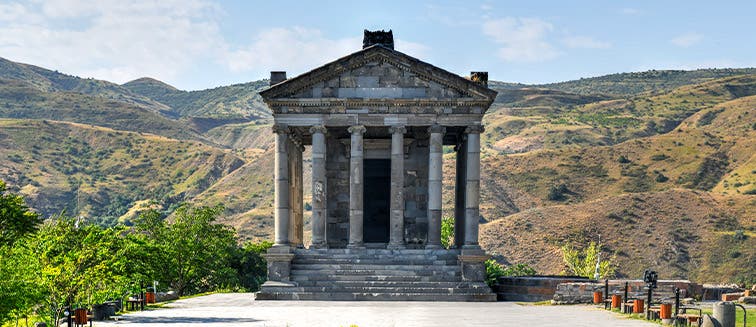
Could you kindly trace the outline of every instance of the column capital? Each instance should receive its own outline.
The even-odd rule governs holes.
[[[273,124],[271,128],[274,133],[279,134],[289,134],[291,133],[291,129],[285,124]]]
[[[429,127],[428,130],[429,133],[439,133],[444,134],[446,133],[446,129],[445,127],[438,124],[434,124]]]
[[[391,134],[404,134],[407,132],[407,128],[403,125],[394,125],[389,127],[389,130]]]
[[[305,149],[304,145],[300,137],[298,136],[294,136],[296,137],[291,137],[291,141],[300,152],[303,152]]]
[[[354,135],[356,134],[360,134],[360,135],[365,133],[366,129],[363,125],[355,125],[348,128],[348,132]]]
[[[469,126],[465,129],[465,133],[470,134],[479,134],[483,132],[484,131],[484,127],[481,125],[471,125],[473,126]]]
[[[309,132],[313,134],[315,133],[319,133],[326,134],[327,132],[327,128],[323,125],[317,125],[310,127]]]

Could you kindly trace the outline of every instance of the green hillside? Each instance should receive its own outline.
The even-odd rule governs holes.
[[[261,80],[247,83],[230,85],[211,89],[195,91],[184,91],[178,90],[169,85],[150,78],[142,78],[123,84],[123,87],[143,96],[147,97],[171,107],[176,114],[183,117],[198,117],[222,119],[257,119],[270,117],[270,113],[257,92],[268,86],[267,80]]]
[[[0,118],[31,119],[43,119],[74,122],[99,126],[128,131],[152,133],[180,139],[202,139],[202,137],[186,125],[158,114],[144,107],[95,95],[61,91],[45,92],[25,82],[16,80],[0,79]]]
[[[167,209],[180,202],[189,200],[209,188],[217,181],[242,166],[245,162],[240,157],[195,141],[182,141],[149,134],[128,132],[73,123],[38,120],[0,119],[0,151],[5,156],[0,162],[0,174],[13,191],[19,191],[26,196],[31,206],[46,216],[58,213],[64,210],[70,214],[110,222],[126,213],[128,209],[142,201],[155,201],[160,208]]]
[[[756,74],[756,68],[739,68],[735,69],[727,68],[725,69],[701,69],[688,71],[682,70],[652,70],[643,72],[621,73],[563,82],[538,85],[539,87],[581,94],[598,94],[631,95],[654,91],[668,91],[684,85],[696,84],[719,78],[747,74]]]
[[[165,115],[170,115],[170,109],[165,105],[145,97],[136,94],[116,84],[110,82],[88,78],[86,79],[61,73],[35,66],[26,64],[13,62],[0,57],[0,79],[10,80],[23,82],[32,87],[44,92],[60,92],[79,93],[87,95],[100,97],[106,100],[117,101],[141,107]]]

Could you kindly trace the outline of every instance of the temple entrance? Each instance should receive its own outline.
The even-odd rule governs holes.
[[[390,214],[390,197],[391,175],[391,159],[364,159],[364,193],[363,202],[364,208],[363,237],[365,243],[389,243]]]

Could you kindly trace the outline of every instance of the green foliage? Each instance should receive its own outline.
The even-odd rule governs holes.
[[[485,282],[489,287],[493,287],[497,280],[499,276],[504,276],[505,271],[504,267],[493,259],[489,259],[485,261],[486,274],[486,278]]]
[[[486,273],[486,282],[491,288],[496,283],[498,278],[504,276],[509,276],[513,277],[520,276],[529,276],[534,275],[538,272],[527,264],[522,264],[522,263],[509,266],[510,267],[505,267],[493,259],[489,259],[485,261]]]
[[[267,271],[267,264],[265,260],[262,256],[274,243],[268,241],[264,241],[259,243],[245,243],[242,247],[238,248],[230,264],[238,273],[239,283],[237,289],[251,292],[258,291],[261,284],[266,281]]]
[[[443,247],[447,249],[451,248],[454,244],[454,233],[455,235],[454,226],[455,222],[454,217],[443,217],[441,224],[441,243]]]
[[[567,268],[567,273],[583,277],[594,278],[596,264],[601,251],[600,246],[591,241],[587,248],[580,250],[568,245],[562,246],[563,261]],[[615,271],[615,267],[612,262],[616,258],[616,254],[610,258],[602,257],[599,266],[599,278],[610,278],[614,276]]]
[[[7,245],[12,245],[15,241],[23,236],[36,230],[38,225],[42,222],[38,214],[29,210],[21,196],[6,192],[6,184],[0,179],[0,246]]]
[[[156,250],[146,256],[151,268],[144,268],[149,276],[170,286],[180,295],[209,291],[224,287],[230,287],[238,283],[236,272],[228,265],[236,249],[235,232],[231,227],[215,222],[223,207],[192,207],[184,205],[178,208],[173,222],[168,224],[161,218],[159,213],[153,210],[143,213],[135,222],[135,228],[143,233],[138,234],[147,246]]]
[[[621,164],[626,164],[631,162],[630,160],[623,155],[620,155],[617,161]]]

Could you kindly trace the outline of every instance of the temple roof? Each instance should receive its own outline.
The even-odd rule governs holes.
[[[375,44],[295,77],[282,81],[259,93],[266,103],[276,112],[278,107],[305,106],[311,107],[332,106],[381,106],[466,107],[478,107],[481,113],[487,109],[495,99],[497,92],[488,88],[482,83],[473,81],[379,44]]]

